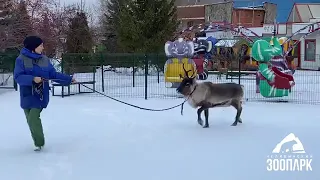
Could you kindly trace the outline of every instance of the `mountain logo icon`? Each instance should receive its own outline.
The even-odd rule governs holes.
[[[312,171],[312,155],[308,155],[305,151],[304,147],[299,138],[292,133],[288,135],[276,145],[271,154],[267,156],[267,161],[266,159],[267,167],[267,171]]]
[[[291,133],[285,137],[281,142],[277,144],[275,148],[273,149],[272,153],[306,153],[304,149],[303,145],[299,139],[300,138],[296,137],[293,133]]]

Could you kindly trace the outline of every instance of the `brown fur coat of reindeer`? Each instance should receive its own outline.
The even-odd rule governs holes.
[[[179,75],[183,79],[176,91],[181,94],[186,98],[188,98],[188,103],[194,108],[201,107],[197,110],[198,118],[198,124],[205,128],[209,127],[208,117],[209,119],[209,108],[218,107],[226,107],[233,106],[237,111],[236,115],[235,120],[231,126],[236,126],[238,122],[243,123],[240,117],[242,110],[242,100],[244,93],[243,86],[235,83],[220,83],[216,84],[211,82],[205,82],[197,83],[194,75],[195,71],[189,78],[188,73],[190,70],[187,72],[183,64],[184,73],[185,71],[185,76]],[[202,110],[204,111],[205,117],[205,122],[204,127],[203,125],[203,121],[201,117]]]

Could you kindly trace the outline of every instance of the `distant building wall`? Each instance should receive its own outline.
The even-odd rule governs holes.
[[[260,9],[260,10],[235,8],[233,11],[232,20],[232,24],[238,26],[238,25],[248,27],[262,27],[264,23],[265,13],[265,11]]]
[[[263,5],[265,10],[264,23],[267,24],[273,24],[277,16],[277,5],[272,3],[267,3],[266,1]]]
[[[193,0],[181,0],[176,2],[178,10],[178,18],[181,22],[180,28],[186,28],[194,25],[212,22],[221,22],[230,23],[236,26],[255,27],[261,27],[265,24],[273,24],[275,18],[277,14],[277,8],[276,4],[270,3],[264,3],[263,5],[252,8],[253,7],[234,8],[234,1],[228,0],[230,1],[220,2],[225,0],[199,0],[201,1]],[[213,4],[213,2],[219,2]],[[206,4],[210,2],[211,4]],[[197,1],[197,3],[193,3]]]
[[[179,29],[185,29],[191,26],[204,23],[205,13],[204,6],[202,5],[198,5],[200,6],[194,6],[184,7],[178,6],[177,9],[177,16],[181,23],[179,27]]]
[[[177,15],[178,19],[191,18],[203,18],[204,20],[205,15],[204,6],[197,6],[193,7],[192,6],[188,7],[178,7],[177,10]]]
[[[224,22],[231,23],[232,21],[233,2],[227,2],[223,3],[220,3],[208,5],[205,5],[205,21],[208,22]]]

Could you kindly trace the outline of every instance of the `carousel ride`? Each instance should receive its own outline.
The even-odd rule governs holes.
[[[187,71],[191,70],[197,74],[196,78],[199,80],[206,80],[208,77],[208,70],[212,65],[211,58],[212,60],[212,50],[217,39],[211,37],[207,38],[194,37],[190,38],[183,37],[179,37],[176,41],[168,41],[165,45],[165,52],[168,59],[167,60],[164,67],[164,73],[165,77],[166,87],[175,88],[180,84],[182,80],[181,75],[184,74],[183,65],[184,64]]]
[[[194,55],[194,45],[192,41],[186,41],[182,38],[177,39],[179,40],[174,41],[170,41],[166,42],[165,47],[165,52],[168,59],[167,60],[165,64],[164,71],[166,86],[166,87],[177,88],[181,82],[182,80],[181,75],[184,74],[183,65],[184,63],[185,65],[184,66],[187,71],[197,72],[195,62],[191,59]]]
[[[271,48],[275,48],[278,50],[276,54],[275,52],[268,61],[269,66],[272,67],[281,73],[286,75],[289,79],[293,79],[293,75],[295,72],[296,67],[295,66],[292,56],[289,56],[285,57],[285,55],[293,44],[293,41],[287,41],[288,39],[287,37],[283,37],[279,38],[275,37],[270,37],[272,38],[262,38],[259,40],[255,41],[255,43],[258,41],[262,40],[266,42],[270,45],[269,51],[275,50]],[[256,74],[256,93],[260,93],[263,97],[279,97],[288,96],[288,93],[280,94],[282,95],[276,94],[266,94],[263,92],[261,92],[261,86],[260,82],[262,79],[262,81],[266,79],[266,78],[262,76],[261,69],[261,63],[262,63],[258,56],[256,56],[257,51],[253,50],[252,51],[252,56],[255,61],[259,62],[259,66],[257,62],[258,69],[259,70]],[[294,53],[293,48],[290,53],[291,55]],[[289,92],[291,92],[291,88],[288,88]]]
[[[183,64],[187,64],[184,66],[189,70],[194,70],[197,74],[197,80],[206,80],[208,77],[208,71],[214,69],[216,64],[220,70],[222,66],[227,70],[226,66],[233,64],[229,60],[233,60],[233,57],[230,57],[230,52],[238,51],[227,47],[221,47],[216,46],[217,43],[225,40],[221,39],[217,39],[211,36],[207,37],[205,31],[206,30],[211,29],[211,31],[231,31],[234,33],[238,33],[250,42],[254,42],[251,38],[242,33],[241,32],[241,28],[234,28],[229,25],[226,26],[222,25],[217,26],[213,24],[207,25],[199,25],[191,27],[181,32],[178,39],[174,41],[168,41],[165,45],[165,52],[168,59],[165,64],[164,71],[166,87],[174,88],[178,86],[182,80],[180,74],[183,74]],[[249,54],[248,47],[244,53]],[[221,56],[222,58],[224,62],[220,62]],[[227,57],[228,60],[223,59]],[[252,31],[253,35],[255,33]]]
[[[277,38],[273,36],[270,42],[262,39],[255,41],[252,47],[252,54],[255,60],[259,61],[259,66],[257,74],[257,93],[260,93],[262,96],[267,98],[282,97],[288,96],[291,92],[293,87],[295,86],[295,82],[293,76],[295,71],[295,67],[292,58],[294,48],[299,44],[299,42],[316,31],[320,30],[319,26],[320,22],[316,22],[308,25],[302,28],[294,33],[289,37]],[[293,43],[293,37],[306,29],[309,29],[309,32],[300,37],[301,38]],[[318,24],[318,29],[313,27]],[[287,61],[291,62],[288,67]]]
[[[291,89],[295,84],[293,76],[285,73],[280,70],[276,67],[271,64],[268,64],[274,57],[282,55],[283,51],[277,37],[272,37],[272,45],[267,41],[262,39],[255,41],[252,47],[252,56],[259,62],[259,66],[257,74],[259,81],[259,93],[264,97],[279,97],[288,96]]]
[[[249,29],[242,27],[221,26],[207,25],[194,26],[181,32],[192,32],[192,29],[198,29],[199,32],[208,31],[208,27],[217,31],[230,31],[237,34],[237,37],[220,39],[211,36],[193,37],[189,35],[185,36],[180,36],[179,40],[172,42],[166,42],[165,49],[168,59],[165,65],[165,82],[172,85],[168,87],[176,87],[182,80],[180,76],[183,72],[182,64],[185,63],[187,70],[193,70],[197,72],[199,80],[207,79],[209,72],[213,70],[220,71],[226,71],[230,70],[239,71],[253,71],[256,75],[256,92],[267,98],[288,96],[295,84],[293,76],[295,72],[296,68],[294,61],[294,49],[299,43],[303,39],[314,32],[319,30],[319,28],[310,28],[318,22],[306,26],[294,33],[289,37],[260,37]],[[294,41],[293,36],[308,28],[310,32],[305,34],[298,40]],[[256,37],[248,37],[246,33],[242,33],[243,28]],[[255,53],[261,51],[265,52],[264,57],[258,56]],[[179,53],[187,50],[188,53]],[[272,75],[265,73],[271,71]],[[186,49],[184,44],[189,44]],[[271,54],[265,53],[276,51]],[[177,60],[173,61],[173,59],[180,59],[180,61]],[[264,48],[260,49],[262,44]],[[171,46],[168,44],[176,44]]]

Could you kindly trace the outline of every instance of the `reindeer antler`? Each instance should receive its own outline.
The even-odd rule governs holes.
[[[189,77],[194,77],[195,71],[193,67],[192,69],[192,75]],[[191,71],[191,70],[190,69],[190,71]]]
[[[191,70],[189,70],[188,71],[186,70],[183,62],[183,70],[184,70],[185,74],[186,77],[191,78],[188,76],[188,72],[190,72]],[[192,76],[191,77],[192,77]]]

